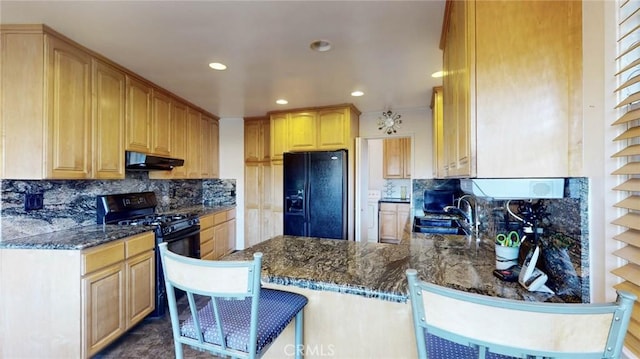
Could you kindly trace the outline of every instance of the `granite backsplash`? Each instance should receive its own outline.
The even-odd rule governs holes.
[[[202,204],[213,205],[235,205],[236,197],[236,179],[157,180],[148,178],[148,172],[127,172],[124,180],[0,180],[1,195],[0,200],[0,241],[4,238],[18,238],[77,227],[96,224],[96,195],[152,191],[156,193],[158,204],[157,212],[165,212],[179,208]],[[27,193],[43,193],[43,208],[39,210],[25,211],[25,197]]]
[[[565,178],[564,197],[559,199],[540,199],[530,201],[530,205],[546,214],[537,222],[543,233],[539,236],[542,247],[542,259],[540,267],[548,272],[549,278],[548,285],[554,290],[567,296],[581,296],[584,302],[589,302],[589,214],[588,201],[589,185],[588,178]],[[506,211],[507,201],[477,197],[476,202],[480,236],[489,240],[495,237],[497,233],[503,233],[509,230],[520,230],[523,225]],[[423,216],[424,191],[431,189],[445,189],[457,191],[456,198],[463,194],[460,188],[459,180],[455,179],[440,180],[436,179],[413,179],[412,184],[412,209],[415,216]],[[519,209],[524,208],[524,200],[513,200],[509,202],[509,207],[516,215],[520,215]]]

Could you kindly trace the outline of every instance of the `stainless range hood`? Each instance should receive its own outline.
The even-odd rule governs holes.
[[[131,171],[167,170],[171,170],[175,167],[182,166],[184,165],[184,160],[180,159],[150,155],[138,152],[126,151],[126,160],[125,169]]]

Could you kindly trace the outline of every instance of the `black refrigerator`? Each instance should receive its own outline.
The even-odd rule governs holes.
[[[284,235],[290,235],[325,238],[334,239],[347,239],[347,151],[343,150],[333,151],[303,152],[295,153],[284,153]]]

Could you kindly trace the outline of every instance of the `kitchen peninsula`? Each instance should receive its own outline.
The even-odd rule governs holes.
[[[382,244],[287,236],[279,236],[223,258],[225,260],[250,260],[255,252],[263,252],[262,278],[265,287],[287,290],[303,294],[310,299],[305,311],[304,341],[306,357],[334,356],[343,358],[394,357],[408,358],[416,356],[415,345],[405,272],[409,268],[415,268],[422,279],[437,284],[479,294],[529,301],[563,301],[558,296],[535,292],[528,292],[518,284],[503,282],[491,275],[496,263],[493,244],[487,241],[459,235],[435,235],[416,233],[405,233],[405,238],[398,244]],[[286,334],[276,341],[266,356],[280,357],[291,354],[292,328],[287,328]]]

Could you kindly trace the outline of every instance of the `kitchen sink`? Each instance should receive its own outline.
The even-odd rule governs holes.
[[[425,214],[425,216],[415,216],[414,219],[413,231],[420,233],[446,234],[461,235],[466,234],[464,230],[459,223],[460,217],[454,215],[444,214]]]

